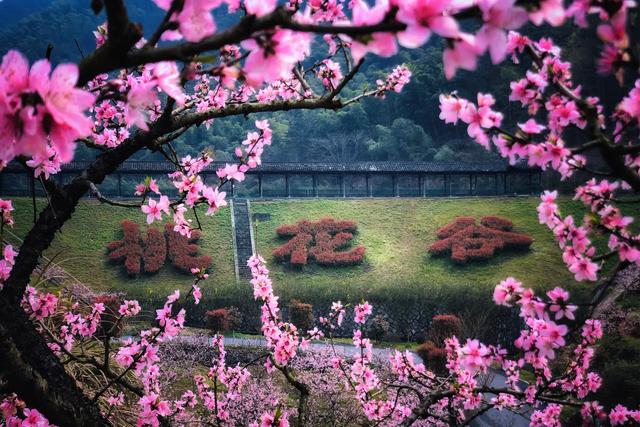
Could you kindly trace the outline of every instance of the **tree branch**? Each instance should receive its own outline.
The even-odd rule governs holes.
[[[360,36],[378,32],[396,32],[407,28],[404,24],[396,22],[383,22],[378,24],[361,26],[335,26],[302,24],[294,21],[292,17],[293,12],[279,6],[274,12],[258,18],[253,15],[243,17],[237,25],[206,38],[198,42],[187,42],[154,48],[128,51],[140,37],[133,41],[133,33],[129,34],[130,38],[123,45],[127,50],[114,51],[115,46],[108,42],[89,57],[80,63],[80,74],[78,86],[82,86],[97,75],[125,67],[133,67],[145,64],[171,60],[186,61],[195,56],[207,51],[219,49],[228,44],[237,44],[251,37],[254,33],[280,27],[302,32],[307,32],[323,34],[342,34],[350,36]],[[115,3],[121,0],[107,0]]]

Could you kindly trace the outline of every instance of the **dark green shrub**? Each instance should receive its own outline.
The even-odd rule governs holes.
[[[390,325],[384,316],[380,315],[376,315],[369,320],[367,335],[372,339],[380,341],[384,339],[388,334],[390,330]]]
[[[311,304],[304,303],[298,300],[292,299],[289,304],[289,319],[290,323],[294,324],[301,332],[305,332],[313,328],[313,309]]]
[[[594,364],[595,370],[602,376],[603,384],[597,394],[596,399],[606,406],[613,406],[618,403],[622,404],[628,407],[637,407],[640,403],[640,339],[628,336],[610,336],[604,337],[597,349]]]

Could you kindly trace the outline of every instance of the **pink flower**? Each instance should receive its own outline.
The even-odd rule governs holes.
[[[528,119],[524,124],[520,123],[518,123],[518,127],[524,132],[528,134],[538,134],[542,132],[542,131],[546,129],[545,126],[540,125],[534,120],[536,119]]]
[[[628,415],[629,411],[627,408],[622,405],[618,404],[609,414],[609,419],[612,426],[621,425],[626,423],[628,419]]]
[[[545,321],[547,322],[542,321],[538,321],[540,325],[538,329],[539,336],[535,344],[539,351],[541,356],[552,359],[555,355],[553,350],[565,346],[564,336],[568,333],[568,329],[566,325],[559,325],[551,321]]]
[[[173,14],[171,20],[178,24],[178,31],[164,31],[162,38],[164,40],[173,40],[180,39],[182,34],[187,41],[196,42],[215,33],[216,29],[216,25],[211,14],[212,10],[220,6],[224,2],[221,0],[185,0],[181,10]],[[153,0],[156,5],[164,10],[168,10],[172,2],[169,0]]]
[[[398,49],[395,37],[393,33],[387,33],[377,32],[370,35],[369,39],[365,42],[358,40],[346,39],[351,42],[351,52],[355,62],[359,62],[366,54],[370,52],[380,56],[387,57],[394,55]],[[352,17],[352,22],[353,26],[372,25],[382,22],[389,9],[389,0],[377,0],[373,7],[369,7],[365,1],[361,0],[353,0]]]
[[[241,45],[250,52],[245,61],[243,70],[248,83],[255,88],[265,82],[271,82],[289,75],[294,65],[309,55],[311,37],[305,33],[298,33],[284,29],[279,29],[272,32],[262,34],[254,39],[245,40]]]
[[[153,75],[155,78],[158,86],[169,96],[175,99],[176,103],[179,105],[183,105],[185,101],[186,97],[183,92],[181,84],[180,72],[175,62],[168,61],[164,61],[152,65]]]
[[[400,8],[397,15],[397,19],[401,22],[407,24],[407,29],[397,34],[398,40],[402,46],[410,48],[415,48],[420,46],[427,42],[433,32],[443,37],[447,37],[451,38],[458,35],[458,25],[455,19],[447,13],[447,9],[451,6],[451,0],[406,0],[399,3]]]
[[[479,0],[478,5],[482,13],[482,18],[484,24],[477,34],[477,44],[484,50],[488,49],[493,63],[496,64],[503,60],[507,52],[507,35],[505,30],[511,30],[516,29],[523,25],[527,20],[527,13],[524,9],[515,5],[515,0]]]
[[[461,366],[472,371],[482,370],[486,370],[490,363],[489,352],[488,348],[477,340],[476,339],[470,340],[468,339],[465,344],[460,350],[461,362]]]
[[[444,72],[447,79],[452,79],[455,75],[458,68],[469,70],[475,70],[477,63],[477,57],[482,51],[482,47],[478,45],[474,36],[470,34],[461,33],[452,41],[451,45],[444,50],[443,57]]]
[[[515,279],[510,277],[501,282],[497,285],[494,291],[493,298],[496,304],[501,305],[507,306],[511,306],[511,302],[513,302],[522,292],[524,290],[521,283]]]
[[[69,162],[72,158],[75,145],[68,142],[72,138],[76,138],[89,134],[93,126],[91,119],[85,116],[83,111],[92,106],[95,98],[93,94],[75,88],[78,77],[78,67],[74,64],[62,64],[55,68],[49,80],[48,76],[50,68],[48,61],[38,61],[32,68],[30,76],[30,82],[41,96],[48,112],[52,117],[55,123],[50,131],[52,145],[56,150],[63,163]]]
[[[569,297],[569,293],[560,287],[557,287],[552,290],[547,292],[547,296],[550,298],[553,303],[549,306],[549,310],[554,313],[556,313],[555,319],[558,320],[564,317],[573,320],[575,319],[573,312],[577,310],[577,306],[573,305],[568,305]]]
[[[461,111],[466,107],[467,101],[459,98],[455,96],[449,96],[441,94],[439,97],[440,105],[440,113],[439,118],[447,123],[456,124],[460,116]]]
[[[148,126],[146,122],[147,118],[145,111],[148,108],[153,107],[155,102],[157,99],[157,94],[155,91],[155,85],[151,82],[139,84],[134,83],[128,93],[124,111],[124,116],[126,121],[129,126],[137,126],[143,130],[148,130]]]
[[[121,391],[118,395],[107,398],[107,403],[111,406],[121,406],[124,402],[124,395]]]
[[[201,290],[200,287],[194,284],[192,285],[194,301],[196,305],[198,305],[202,296]]]
[[[544,0],[540,3],[538,11],[537,9],[529,13],[530,20],[536,25],[540,25],[545,21],[554,26],[559,26],[565,21],[565,11],[562,0]]]
[[[139,303],[135,300],[125,300],[118,310],[119,314],[123,316],[130,317],[137,315],[141,310]]]
[[[369,303],[365,301],[364,303],[359,304],[355,306],[354,311],[354,322],[360,324],[364,324],[366,320],[366,316],[371,315],[373,307]]]
[[[47,419],[38,411],[34,409],[25,408],[23,412],[25,417],[22,423],[22,427],[45,427],[50,425]]]
[[[202,192],[204,199],[205,197],[210,208],[207,210],[207,214],[211,215],[216,212],[219,208],[227,205],[227,201],[225,200],[226,192],[219,192],[217,188],[207,187],[206,186]]]
[[[160,194],[160,192],[158,184],[156,180],[152,178],[150,178],[148,186],[149,190],[157,194]]]
[[[593,281],[597,280],[597,271],[599,270],[599,266],[591,261],[587,258],[582,257],[577,259],[569,266],[569,270],[574,273],[576,281]]]
[[[274,11],[277,5],[277,0],[245,0],[244,2],[246,11],[248,15],[255,15],[259,17],[266,15]]]
[[[177,20],[179,24],[179,31],[187,41],[197,42],[206,37],[215,33],[216,27],[211,11],[222,4],[222,0],[186,0],[182,9],[177,15]]]
[[[628,95],[623,99],[618,108],[633,117],[640,119],[640,79],[636,80],[634,88],[630,91]]]
[[[239,182],[243,181],[245,177],[244,172],[237,164],[226,164],[224,168],[221,168],[216,171],[217,176],[221,178],[226,178],[230,180],[235,180]]]
[[[597,32],[601,40],[622,48],[628,47],[628,37],[626,29],[627,23],[627,8],[623,5],[608,22],[609,23],[598,25]]]
[[[15,261],[15,257],[17,256],[18,252],[14,250],[12,245],[7,245],[4,247],[3,254],[4,260],[6,260],[10,265],[14,265]]]
[[[317,75],[322,81],[324,87],[329,89],[333,89],[337,87],[343,77],[340,67],[340,64],[333,61],[329,59],[325,59],[322,66],[318,68]]]
[[[25,155],[30,156],[47,154],[47,136],[60,161],[66,163],[72,160],[76,138],[88,136],[92,131],[93,121],[83,113],[94,103],[95,95],[75,87],[78,77],[78,67],[74,64],[60,64],[51,73],[51,66],[47,60],[41,60],[34,63],[29,72],[27,60],[17,51],[9,51],[3,58],[0,68],[0,161],[10,161],[15,155]]]
[[[165,214],[169,215],[169,201],[167,196],[161,196],[158,202],[153,199],[149,199],[148,205],[143,205],[141,209],[143,213],[147,214],[147,223],[150,224],[157,220],[162,220],[162,212],[165,212]]]

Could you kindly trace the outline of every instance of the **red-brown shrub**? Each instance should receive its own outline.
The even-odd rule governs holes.
[[[314,237],[308,233],[300,233],[295,235],[287,243],[273,250],[273,254],[276,259],[280,261],[285,261],[288,257],[290,263],[294,265],[306,265],[308,257],[308,247]]]
[[[131,221],[126,220],[122,222],[123,239],[114,241],[107,245],[109,252],[108,258],[115,262],[123,263],[128,274],[132,276],[139,274],[144,261],[144,271],[148,273],[155,273],[163,266],[168,255],[174,266],[190,274],[192,268],[208,268],[212,260],[211,256],[197,256],[198,246],[193,243],[201,237],[198,231],[192,232],[192,237],[188,238],[174,231],[171,223],[166,224],[164,233],[153,227],[148,228],[146,240],[142,242],[138,225]]]
[[[167,254],[167,244],[164,236],[162,232],[155,228],[148,228],[147,233],[147,238],[145,242],[145,246],[143,251],[144,267],[144,271],[148,273],[155,273],[161,269],[165,262]]]
[[[441,314],[433,317],[431,326],[427,334],[428,340],[440,347],[444,347],[444,343],[445,339],[455,336],[461,338],[463,331],[463,324],[461,319],[455,315],[449,314]]]
[[[503,230],[504,231],[511,231],[513,228],[513,223],[509,220],[505,218],[497,216],[486,216],[481,219],[480,223],[485,226],[490,228]]]
[[[474,260],[490,259],[494,256],[496,251],[506,249],[527,249],[532,243],[534,239],[524,234],[506,230],[512,229],[513,225],[509,220],[494,216],[482,217],[480,225],[476,224],[474,219],[470,217],[460,217],[450,224],[438,230],[437,235],[440,240],[433,243],[428,249],[429,253],[436,256],[449,254],[454,262],[462,264]]]
[[[454,222],[439,229],[436,233],[439,239],[444,239],[449,237],[455,234],[461,230],[470,226],[476,224],[476,219],[472,217],[458,217]]]
[[[205,313],[206,324],[208,329],[209,329],[214,333],[222,333],[226,332],[229,328],[230,324],[230,320],[229,311],[224,308],[218,308],[220,309],[210,310]]]
[[[208,256],[196,256],[199,247],[193,243],[201,237],[201,233],[193,230],[191,238],[184,236],[173,230],[173,224],[167,223],[165,226],[165,236],[167,240],[168,255],[174,266],[186,272],[190,273],[192,268],[208,268],[212,261],[212,257]]]
[[[275,249],[272,255],[279,261],[288,261],[295,266],[306,265],[311,257],[320,265],[334,266],[353,265],[360,263],[364,259],[365,249],[362,245],[349,250],[339,251],[348,247],[358,226],[352,221],[337,221],[328,217],[315,222],[304,220],[292,225],[284,225],[275,229],[278,236],[291,238],[288,242]]]
[[[143,251],[140,241],[140,236],[139,227],[136,223],[126,220],[121,223],[123,231],[123,239],[110,242],[107,246],[109,253],[109,259],[116,262],[120,262],[124,261],[125,268],[128,274],[134,276],[140,273],[141,269],[141,262]]]
[[[416,353],[420,356],[427,367],[437,373],[443,373],[446,369],[446,349],[436,346],[432,341],[428,341],[416,347]]]
[[[304,303],[298,300],[294,299],[289,302],[289,319],[290,323],[294,324],[301,332],[305,332],[313,328],[313,306],[310,304]]]
[[[383,315],[379,314],[371,318],[371,319],[368,323],[368,337],[379,341],[384,339],[388,334],[390,330],[390,324]]]

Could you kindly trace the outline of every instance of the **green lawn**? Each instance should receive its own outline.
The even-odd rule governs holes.
[[[492,288],[501,280],[511,275],[521,280],[527,285],[540,290],[560,285],[577,290],[591,287],[576,284],[560,258],[561,253],[550,231],[538,223],[536,209],[539,198],[404,199],[278,201],[252,202],[252,212],[271,214],[270,221],[254,223],[258,251],[265,256],[272,268],[272,276],[278,293],[285,298],[297,297],[303,299],[315,300],[319,295],[349,300],[401,293],[433,299],[446,295],[482,292],[489,299]],[[272,250],[285,241],[277,237],[275,230],[279,225],[294,223],[301,219],[316,220],[324,216],[356,221],[359,229],[353,244],[363,244],[366,248],[365,262],[361,266],[332,268],[310,265],[298,272],[285,265],[277,265],[271,254]],[[447,258],[433,258],[428,255],[426,249],[436,238],[436,230],[461,215],[470,216],[500,215],[513,220],[516,230],[531,235],[535,240],[529,252],[499,255],[487,262],[473,263],[463,266],[456,265]],[[563,200],[564,212],[581,214],[580,205],[570,200]]]
[[[381,301],[420,304],[437,309],[459,310],[474,306],[480,310],[491,304],[491,290],[501,280],[511,275],[540,291],[559,285],[567,287],[580,299],[586,297],[593,285],[575,283],[560,258],[560,250],[548,229],[538,223],[535,209],[539,198],[515,198],[392,199],[257,201],[251,203],[252,213],[266,213],[272,215],[269,221],[254,223],[257,248],[270,265],[277,294],[285,301],[296,298],[324,306],[334,299],[352,302],[365,298],[375,302]],[[55,257],[68,272],[95,289],[125,291],[129,296],[149,301],[161,299],[175,289],[189,289],[190,277],[177,271],[168,263],[155,275],[142,274],[136,279],[128,278],[123,268],[107,261],[106,244],[122,237],[120,222],[125,218],[144,224],[145,217],[140,211],[101,205],[94,201],[82,201],[72,218],[63,228],[46,254]],[[310,264],[300,272],[275,262],[271,255],[272,249],[285,242],[276,236],[275,227],[305,219],[315,220],[325,216],[357,221],[359,229],[353,244],[363,244],[366,248],[365,262],[360,266],[330,268]],[[458,266],[446,258],[431,258],[425,249],[436,239],[436,230],[461,215],[480,217],[486,215],[500,215],[513,220],[516,230],[531,235],[535,240],[529,252],[499,255],[487,262]],[[251,300],[249,283],[235,281],[229,209],[223,209],[211,218],[200,215],[205,232],[200,242],[200,253],[213,256],[212,277],[203,284],[207,307],[231,305],[243,307]],[[32,208],[30,199],[15,199],[16,225],[13,232],[23,236],[31,226]],[[560,202],[564,213],[575,213],[579,219],[583,214],[582,205],[567,199]]]
[[[109,242],[122,238],[120,222],[126,218],[141,224],[141,233],[144,237],[146,228],[145,216],[140,210],[101,205],[95,201],[82,201],[71,218],[57,235],[51,247],[45,254],[49,257],[53,257],[67,271],[82,282],[98,290],[125,291],[129,296],[142,299],[158,297],[162,298],[175,289],[188,289],[191,282],[190,276],[175,269],[168,260],[159,272],[153,275],[142,274],[135,279],[129,278],[122,266],[108,262],[106,246]],[[208,294],[214,294],[230,285],[236,287],[232,245],[230,209],[221,210],[212,217],[205,216],[204,212],[200,212],[203,229],[203,235],[199,242],[200,254],[207,254],[213,257],[211,278],[203,283],[203,290]],[[12,231],[21,237],[25,235],[32,224],[32,204],[30,199],[19,198],[14,200],[16,224]],[[157,227],[163,227],[163,223],[153,223]],[[39,200],[37,205],[42,206],[44,201]]]

